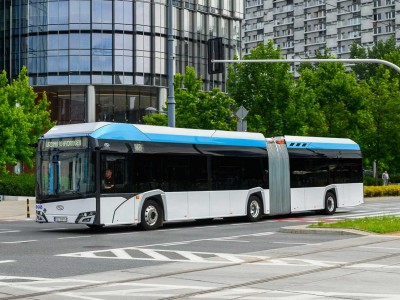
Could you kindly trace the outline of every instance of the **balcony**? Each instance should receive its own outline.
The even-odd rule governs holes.
[[[244,31],[246,32],[250,31],[259,30],[264,28],[264,24],[262,23],[256,23],[252,24],[249,24],[245,26]]]
[[[304,6],[305,8],[309,8],[325,5],[325,0],[316,0],[312,1],[306,1],[304,2]]]
[[[250,13],[245,14],[245,20],[254,19],[259,18],[264,16],[264,11],[262,10],[258,10],[260,11],[257,11]]]
[[[283,6],[278,8],[274,8],[273,10],[273,14],[278,14],[292,12],[294,11],[293,5],[286,5],[288,6]]]

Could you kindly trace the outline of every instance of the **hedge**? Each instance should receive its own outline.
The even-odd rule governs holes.
[[[400,185],[390,185],[386,186],[364,186],[364,197],[372,197],[391,196],[399,196],[400,194]]]
[[[35,196],[35,174],[0,174],[0,195],[21,196]]]

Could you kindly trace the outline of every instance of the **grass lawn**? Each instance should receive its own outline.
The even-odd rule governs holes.
[[[319,222],[315,224],[310,225],[310,227],[315,228],[345,228],[354,229],[372,232],[377,233],[386,234],[384,233],[400,232],[400,217],[396,216],[382,216],[380,217],[371,217],[356,219],[349,220],[345,220],[333,223],[329,223]]]

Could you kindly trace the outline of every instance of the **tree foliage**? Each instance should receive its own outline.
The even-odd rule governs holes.
[[[0,172],[6,172],[6,165],[14,165],[18,162],[24,162],[31,168],[35,152],[35,148],[31,146],[36,143],[38,138],[49,128],[54,125],[50,120],[50,112],[48,111],[49,103],[45,94],[41,100],[36,99],[37,95],[29,85],[28,81],[27,70],[23,67],[17,79],[10,84],[7,79],[7,75],[4,70],[0,75],[0,139],[2,146],[0,149]]]
[[[227,83],[227,88],[230,96],[240,105],[244,106],[249,112],[247,118],[249,130],[261,132],[271,136],[282,135],[290,125],[290,119],[282,117],[293,110],[293,97],[294,77],[289,73],[290,64],[282,62],[283,63],[235,63],[229,66],[229,71]],[[242,60],[255,59],[280,59],[280,49],[275,48],[271,40],[265,47],[262,43],[256,48],[251,50],[251,53],[244,56]]]
[[[176,105],[175,109],[176,121],[176,126],[183,128],[213,129],[228,130],[235,130],[237,121],[234,116],[237,106],[235,101],[217,88],[215,88],[209,92],[202,91],[202,81],[197,75],[193,67],[187,67],[184,75],[178,73],[175,76],[175,97]],[[163,114],[151,114],[143,118],[146,124],[167,126],[167,115]]]
[[[307,133],[312,134],[316,133],[321,136],[334,137],[342,137],[357,138],[361,130],[364,130],[363,125],[359,122],[357,115],[363,113],[368,109],[366,100],[368,96],[368,90],[364,86],[359,84],[355,75],[353,72],[347,72],[345,66],[341,63],[320,63],[316,69],[305,68],[301,71],[299,81],[299,87],[302,83],[309,88],[309,93],[315,95],[315,101],[318,105],[323,122],[318,129]]]
[[[353,67],[359,79],[365,79],[366,85],[370,91],[368,110],[370,114],[368,117],[368,129],[360,136],[359,141],[362,146],[365,159],[365,163],[370,169],[373,160],[376,160],[381,170],[386,169],[390,169],[394,172],[400,172],[400,158],[397,149],[399,141],[399,136],[400,126],[399,119],[400,107],[399,86],[400,74],[394,70],[385,66],[376,64],[358,64]],[[354,44],[351,48],[351,58],[357,58],[382,59],[393,63],[400,66],[400,47],[396,45],[394,36],[386,41],[380,41],[371,48],[367,48]]]

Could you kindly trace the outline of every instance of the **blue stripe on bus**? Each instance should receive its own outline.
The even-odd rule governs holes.
[[[127,141],[151,141],[148,136],[146,136],[143,132],[139,130],[131,124],[112,124],[100,128],[89,135],[92,137],[98,139],[120,140]]]
[[[360,148],[358,144],[341,144],[327,143],[309,142],[308,141],[307,146],[303,147],[294,145],[295,146],[290,146],[291,143],[296,143],[294,144],[301,143],[302,145],[302,142],[290,142],[287,146],[287,148],[292,149],[301,149],[330,150],[360,150]]]
[[[97,139],[119,140],[124,141],[154,142],[167,143],[175,143],[198,144],[235,146],[254,147],[259,147],[266,148],[266,141],[263,139],[239,139],[228,137],[217,137],[180,135],[149,133],[145,134],[141,131],[131,124],[111,124],[113,125],[105,126],[93,132],[90,136]]]
[[[201,144],[227,146],[234,146],[255,147],[259,147],[266,148],[266,141],[264,140],[241,139],[218,137],[196,136],[173,135],[152,134],[147,134],[153,142],[178,143],[197,144]]]

